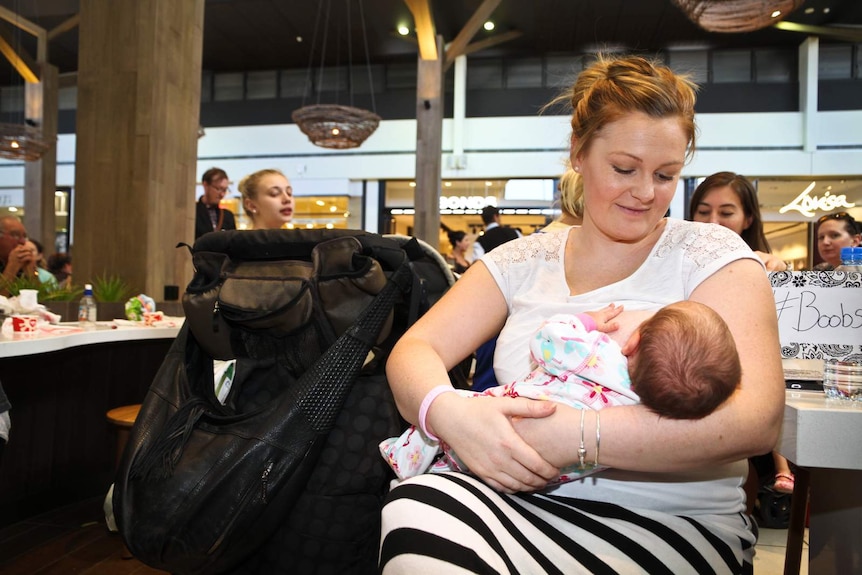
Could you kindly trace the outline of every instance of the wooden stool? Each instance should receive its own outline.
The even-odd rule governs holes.
[[[117,448],[115,460],[115,464],[119,466],[122,455],[130,434],[130,430],[141,408],[141,404],[135,404],[115,408],[108,411],[106,417],[109,422],[117,427]]]

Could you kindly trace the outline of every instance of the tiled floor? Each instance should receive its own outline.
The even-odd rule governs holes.
[[[782,575],[784,571],[784,566],[787,530],[760,528],[754,563],[754,575]],[[808,529],[806,529],[804,541],[800,571],[800,575],[808,575]]]

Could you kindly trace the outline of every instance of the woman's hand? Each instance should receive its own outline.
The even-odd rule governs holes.
[[[523,421],[543,421],[555,412],[557,405],[549,401],[537,401],[524,398],[464,397],[451,392],[437,397],[428,412],[427,422],[432,431],[450,446],[470,471],[496,490],[508,493],[537,490],[546,486],[548,482],[559,474],[559,468],[547,461],[516,432],[512,424]]]
[[[774,254],[758,251],[753,252],[758,256],[765,266],[767,271],[783,271],[787,270],[787,263]]]

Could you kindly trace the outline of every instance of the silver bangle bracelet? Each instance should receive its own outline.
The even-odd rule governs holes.
[[[580,470],[585,468],[586,450],[584,436],[584,426],[585,410],[581,408],[580,425],[580,440],[578,450],[578,458]]]

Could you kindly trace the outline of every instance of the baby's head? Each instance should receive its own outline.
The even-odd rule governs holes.
[[[633,390],[641,397],[642,403],[661,416],[676,419],[699,419],[711,413],[733,393],[741,379],[741,366],[733,337],[723,319],[708,306],[692,301],[681,301],[662,308],[638,328],[640,341],[634,354],[628,358]]]

